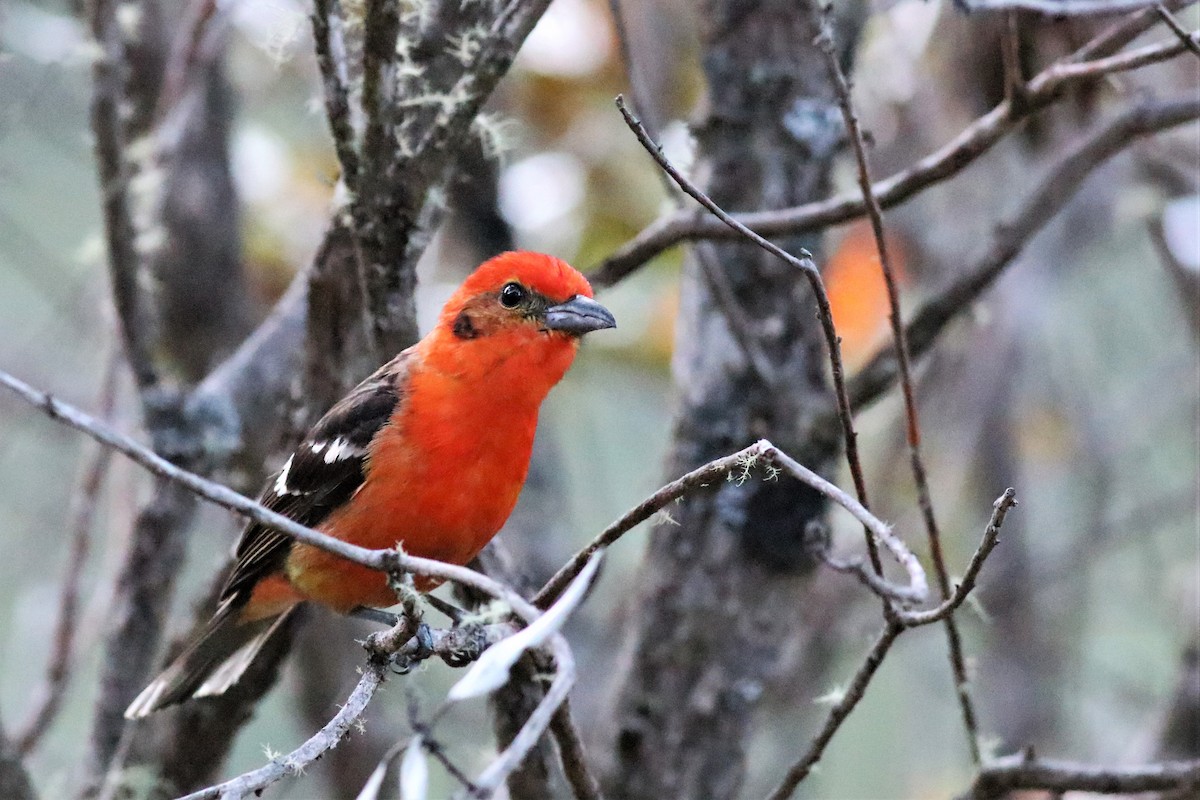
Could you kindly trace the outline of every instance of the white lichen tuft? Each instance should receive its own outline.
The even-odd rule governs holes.
[[[505,155],[512,150],[516,143],[517,124],[511,119],[498,114],[490,113],[479,113],[472,124],[473,129],[480,140],[482,149],[486,158],[497,160],[502,160]]]
[[[471,624],[484,625],[504,621],[513,612],[510,605],[498,599],[494,599],[485,605],[479,607],[475,612],[464,615],[461,624],[466,625]]]
[[[472,65],[488,38],[489,32],[487,28],[481,24],[476,24],[465,30],[447,37],[448,46],[445,51],[457,60],[462,66],[467,67]]]
[[[758,454],[754,453],[748,453],[739,456],[736,462],[736,467],[729,472],[726,479],[733,482],[740,486],[752,477],[752,471],[759,458]]]
[[[652,518],[654,520],[654,524],[667,524],[678,527],[681,524],[664,508],[655,513]]]

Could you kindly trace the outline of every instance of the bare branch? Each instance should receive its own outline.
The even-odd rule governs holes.
[[[1000,530],[1003,524],[1007,512],[1017,505],[1014,489],[1008,488],[993,504],[993,513],[980,544],[973,555],[963,576],[951,595],[935,608],[925,611],[900,610],[897,614],[898,620],[907,627],[915,627],[950,618],[954,611],[962,604],[973,589],[984,562],[998,543]]]
[[[1160,2],[1154,8],[1155,12],[1177,36],[1187,49],[1194,53],[1195,55],[1200,56],[1200,43],[1197,42],[1196,34],[1189,34],[1165,5]]]
[[[1154,8],[1147,7],[1131,14],[1125,19],[1112,25],[1099,33],[1072,54],[1068,60],[1083,61],[1113,54],[1156,24],[1161,19]],[[1166,0],[1159,5],[1172,12],[1180,10],[1193,4],[1198,0]]]
[[[550,730],[557,744],[565,776],[577,800],[602,800],[598,782],[591,772],[589,767],[581,738],[572,718],[569,700],[565,698],[551,720]]]
[[[906,333],[914,357],[919,357],[931,348],[947,324],[968,308],[1005,270],[1033,237],[1065,206],[1092,171],[1141,137],[1196,120],[1200,115],[1200,100],[1189,98],[1162,102],[1144,102],[1129,108],[1095,131],[1056,163],[1010,219],[998,225],[988,249],[961,277],[922,305],[913,316]],[[895,359],[890,350],[878,353],[850,381],[850,395],[853,409],[861,409],[876,399],[895,382],[898,372]]]
[[[933,610],[926,612],[895,611],[849,684],[836,698],[820,730],[803,756],[789,768],[781,782],[768,796],[768,800],[786,800],[810,773],[834,735],[865,694],[867,687],[895,641],[906,629],[938,621],[953,613],[973,588],[980,568],[997,543],[999,532],[1007,512],[1015,503],[1013,489],[1008,489],[993,505],[993,513],[982,542],[971,561],[961,583],[952,598]]]
[[[943,601],[951,597],[951,589],[925,465],[922,457],[919,416],[914,392],[909,350],[900,303],[899,290],[885,236],[882,209],[873,191],[865,142],[852,101],[848,81],[841,68],[833,40],[819,0],[811,0],[810,7],[821,32],[817,43],[823,53],[828,76],[835,89],[857,164],[858,181],[871,225],[887,292],[894,358],[897,363],[906,420],[906,439],[919,508],[924,522],[936,579]],[[976,714],[968,689],[965,659],[957,626],[952,616],[944,617],[949,657],[972,761],[980,764]],[[1024,84],[1021,77],[1016,47],[1019,40],[1015,13],[1009,14],[1004,63],[1008,84],[1009,103],[1018,110],[1024,102]]]
[[[344,51],[344,44],[335,31],[340,22],[333,13],[333,0],[315,0],[311,20],[317,62],[322,78],[327,119],[341,168],[344,183],[350,191],[356,192],[358,187],[359,159],[351,120],[347,88],[339,69],[338,50]]]
[[[477,778],[470,793],[472,797],[487,798],[503,785],[508,775],[517,768],[526,755],[537,743],[566,699],[575,679],[574,659],[565,639],[559,634],[555,634],[550,640],[550,648],[553,653],[555,666],[555,676],[546,694],[509,745]]]
[[[1014,755],[995,760],[984,767],[962,800],[991,800],[1006,796],[1010,791],[1040,789],[1056,793],[1075,791],[1103,794],[1132,794],[1142,792],[1164,792],[1193,790],[1200,786],[1200,760],[1163,762],[1141,766],[1117,767],[1037,759],[1027,753]]]
[[[898,622],[891,621],[884,628],[846,689],[832,706],[823,726],[810,744],[806,754],[788,770],[781,782],[768,796],[768,800],[785,800],[791,796],[800,782],[806,778],[843,722],[865,694],[867,687],[898,636],[905,630]]]
[[[1182,42],[1170,42],[1095,61],[1074,62],[1070,56],[1048,67],[1025,86],[1020,109],[1006,100],[962,130],[953,140],[909,167],[872,184],[872,190],[883,209],[893,208],[933,185],[953,177],[988,151],[1029,116],[1054,104],[1071,83],[1097,81],[1115,72],[1133,69],[1172,58],[1186,51]],[[698,212],[678,211],[658,218],[589,272],[593,285],[610,287],[662,252],[685,241],[700,239],[733,239],[739,236],[719,220]],[[732,214],[734,219],[763,236],[791,235],[816,230],[864,216],[867,208],[860,192],[852,192],[836,197],[780,210]]]
[[[35,388],[0,370],[0,383],[51,417],[90,436],[97,441],[122,453],[152,473],[181,487],[189,492],[302,542],[366,567],[387,572],[409,572],[451,581],[476,588],[508,603],[519,617],[529,622],[540,616],[538,610],[513,590],[473,570],[429,559],[412,556],[393,550],[372,550],[356,546],[306,527],[224,486],[176,466],[124,434],[118,433],[89,415]]]
[[[91,104],[91,119],[106,235],[109,274],[125,353],[140,391],[145,392],[157,386],[159,375],[152,355],[153,345],[150,323],[144,306],[139,276],[144,266],[138,251],[128,192],[130,169],[125,156],[125,133],[120,114],[121,104],[125,98],[124,45],[117,17],[118,3],[113,0],[89,0],[86,10],[92,36],[100,49],[93,63],[93,94]]]
[[[801,272],[809,282],[818,305],[818,317],[825,335],[847,460],[857,495],[863,507],[867,506],[867,492],[859,457],[851,407],[846,389],[844,368],[841,355],[840,340],[835,329],[829,300],[819,271],[807,251],[802,251],[802,257],[797,258],[761,236],[731,216],[671,164],[658,144],[652,140],[644,127],[626,108],[622,97],[617,96],[616,103],[627,124],[647,151],[659,165],[685,192],[736,233],[784,261]],[[868,532],[865,538],[871,563],[876,573],[882,575],[882,566],[874,540]]]
[[[371,658],[364,669],[362,678],[339,711],[324,727],[296,749],[286,755],[275,758],[267,765],[226,782],[192,793],[179,800],[235,800],[259,794],[266,787],[288,776],[301,774],[305,768],[342,740],[362,715],[375,692],[385,679],[388,671],[387,659]]]
[[[553,602],[596,552],[612,544],[625,533],[680,497],[698,489],[741,476],[746,476],[759,458],[768,468],[776,467],[845,509],[868,529],[874,538],[883,543],[907,572],[910,580],[910,586],[895,586],[881,580],[878,585],[885,596],[906,602],[920,602],[927,595],[927,580],[919,562],[887,524],[878,519],[864,506],[847,493],[802,465],[766,440],[760,440],[747,448],[704,465],[667,484],[609,526],[590,543],[574,555],[543,587],[532,600],[536,606],[543,607]]]
[[[1019,9],[1037,12],[1049,16],[1096,16],[1121,14],[1144,8],[1153,4],[1154,0],[955,0],[959,5],[969,11],[1001,11]]]

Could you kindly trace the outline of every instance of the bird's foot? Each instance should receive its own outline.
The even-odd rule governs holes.
[[[401,675],[408,674],[417,664],[434,654],[434,644],[431,630],[427,624],[419,623],[413,637],[395,657],[393,663],[393,672]]]

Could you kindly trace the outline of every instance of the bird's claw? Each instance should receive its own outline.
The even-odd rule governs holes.
[[[400,675],[409,674],[417,664],[434,654],[434,644],[431,630],[427,624],[419,623],[412,639],[416,644],[415,649],[410,653],[397,653],[393,663],[393,672]]]

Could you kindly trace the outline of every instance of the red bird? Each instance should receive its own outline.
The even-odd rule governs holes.
[[[334,537],[370,549],[402,546],[408,554],[458,564],[468,563],[499,530],[512,511],[525,480],[540,404],[571,365],[583,333],[616,326],[612,314],[595,300],[586,277],[556,257],[512,251],[483,263],[448,300],[433,331],[367,378],[321,418],[265,488],[260,501],[273,510]],[[191,697],[221,694],[233,685],[293,608],[310,599],[344,613],[397,603],[384,574],[352,563],[252,522],[242,534],[216,613],[185,651],[129,705],[125,717],[136,718]],[[431,581],[418,581],[418,589],[432,589]]]

